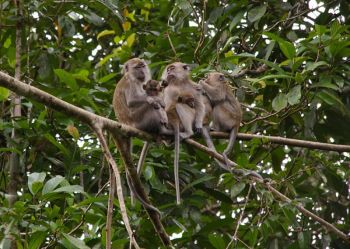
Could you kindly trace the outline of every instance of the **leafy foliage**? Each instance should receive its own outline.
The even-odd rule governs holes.
[[[111,101],[116,81],[121,77],[121,65],[132,56],[142,57],[149,61],[154,79],[158,78],[165,65],[177,59],[192,65],[192,77],[197,80],[210,70],[221,70],[231,79],[238,98],[244,105],[244,123],[241,132],[258,133],[310,140],[350,144],[350,66],[349,4],[345,1],[245,1],[184,0],[168,1],[112,1],[24,1],[23,5],[22,36],[22,79],[64,100],[98,114],[114,119]],[[0,239],[2,248],[9,248],[8,234],[16,241],[17,248],[105,248],[105,233],[107,193],[102,187],[108,180],[108,168],[96,139],[89,128],[62,113],[55,112],[34,101],[22,99],[23,116],[12,120],[8,89],[0,88],[0,188],[2,195],[0,201]],[[280,202],[269,192],[258,185],[222,172],[208,155],[182,144],[180,173],[183,203],[179,208],[175,204],[172,169],[172,147],[153,146],[148,155],[142,179],[152,201],[163,213],[162,221],[177,248],[227,248],[237,227],[237,240],[228,248],[347,248],[343,241],[326,231],[317,223],[301,215],[293,205]],[[307,208],[344,231],[350,231],[349,208],[349,153],[336,153],[273,145],[256,139],[236,144],[232,159],[245,168],[257,171],[267,178],[284,194],[300,202]],[[0,4],[0,69],[14,75],[16,46],[16,8],[11,0],[3,0]],[[130,219],[138,242],[145,248],[159,248],[161,243],[140,204],[132,206],[127,198]],[[20,176],[17,187],[19,196],[14,205],[10,206],[5,195],[8,183],[7,167],[11,152],[19,155]],[[113,248],[128,248],[127,236],[116,201],[113,222]],[[138,158],[143,142],[134,139],[134,159]],[[217,149],[223,151],[226,141],[216,141]],[[238,226],[239,217],[247,200],[241,225]],[[19,136],[16,140],[10,138],[13,127]],[[234,77],[245,69],[247,73],[241,78]],[[120,167],[122,168],[118,153],[114,151]],[[267,67],[253,74],[262,65]],[[246,196],[252,183],[251,194]],[[124,181],[126,196],[128,191]]]

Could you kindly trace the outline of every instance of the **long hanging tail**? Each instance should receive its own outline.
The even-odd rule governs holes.
[[[179,175],[179,158],[180,144],[179,125],[175,125],[175,131],[174,135],[175,145],[174,166],[175,185],[176,193],[176,204],[179,205],[180,205],[181,201],[180,196]]]

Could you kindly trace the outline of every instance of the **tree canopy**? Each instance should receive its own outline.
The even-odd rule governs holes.
[[[242,133],[284,137],[333,144],[350,144],[350,4],[345,1],[291,0],[246,1],[186,0],[167,1],[65,0],[54,1],[2,0],[0,4],[0,70],[63,100],[93,113],[115,120],[112,102],[113,91],[122,74],[121,69],[124,62],[133,57],[140,57],[148,62],[154,79],[159,79],[164,66],[174,61],[181,61],[191,65],[193,81],[197,81],[211,71],[220,71],[229,77],[232,88],[243,107]],[[348,248],[350,244],[298,210],[300,205],[349,235],[350,150],[337,151],[307,148],[273,143],[268,139],[254,138],[237,142],[230,157],[240,168],[257,172],[272,186],[293,201],[283,200],[261,184],[247,177],[234,175],[223,171],[208,154],[187,143],[181,143],[180,168],[182,204],[176,207],[173,173],[173,147],[154,143],[147,155],[145,168],[141,180],[151,201],[162,213],[161,221],[175,248],[206,248],[210,249],[233,248]],[[19,96],[0,86],[0,248],[106,248],[106,234],[109,168],[99,141],[91,128],[71,115],[53,110],[39,101]],[[143,248],[164,248],[140,202],[132,206],[126,180],[123,173],[122,182],[129,221],[138,244]],[[114,200],[112,227],[112,248],[129,248],[129,237],[120,212],[118,200]],[[110,136],[108,143],[120,171],[126,171],[120,156]],[[134,137],[133,142],[133,159],[137,162],[143,145],[142,139]],[[227,139],[214,139],[216,147],[220,152],[226,147]]]

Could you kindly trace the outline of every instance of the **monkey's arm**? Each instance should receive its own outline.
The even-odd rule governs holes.
[[[225,95],[223,91],[222,90],[208,84],[205,81],[201,80],[200,82],[199,80],[200,87],[201,85],[204,91],[208,96],[210,100],[210,101],[215,102],[223,101],[225,99]]]
[[[146,103],[151,104],[155,103],[154,102],[154,100],[152,97],[148,96],[144,93],[143,93],[131,88],[127,88],[126,90],[125,88],[125,94],[126,104],[129,108],[133,108],[138,107]]]
[[[203,127],[203,123],[205,115],[205,107],[203,97],[201,91],[195,90],[197,92],[195,96],[194,102],[195,112],[195,128],[197,132],[201,131]]]

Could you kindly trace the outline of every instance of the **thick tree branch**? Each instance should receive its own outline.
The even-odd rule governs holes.
[[[116,134],[125,134],[131,136],[135,136],[149,141],[154,138],[146,133],[133,128],[94,114],[72,105],[36,88],[23,83],[0,71],[0,85],[16,92],[16,93],[41,102],[54,109],[75,117],[83,122],[93,126],[96,122],[113,133]],[[349,242],[349,237],[341,231],[331,224],[302,207],[300,203],[293,201],[271,186],[270,183],[265,181],[251,172],[242,169],[242,174],[259,183],[270,191],[282,200],[296,206],[297,209],[306,216],[310,217],[318,222],[331,232],[343,239]],[[253,138],[257,138],[273,142],[279,144],[325,150],[332,150],[340,152],[350,151],[350,146],[346,145],[337,145],[314,142],[276,137],[258,135],[244,134],[240,133],[237,137],[243,140],[249,140]],[[224,163],[224,158],[219,154],[200,144],[191,139],[186,139],[186,142],[203,151],[209,154]],[[158,233],[162,239],[163,243],[166,239],[170,242],[160,221],[156,219],[150,210],[146,209]],[[130,176],[135,182],[135,186],[140,187],[144,191],[137,175],[136,169],[133,166],[130,170]],[[228,134],[213,131],[212,135],[217,138],[227,138]],[[126,165],[132,164],[131,158],[123,158],[123,160],[130,162]],[[148,200],[147,195],[143,196],[144,192],[140,197],[144,197]],[[236,165],[232,161],[230,165]]]

